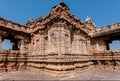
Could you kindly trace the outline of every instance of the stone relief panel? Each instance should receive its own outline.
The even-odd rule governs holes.
[[[56,52],[57,48],[56,50],[56,36],[57,32],[55,30],[53,31],[48,31],[48,45],[47,54],[51,53],[56,54],[57,50]]]
[[[95,51],[102,51],[106,50],[106,45],[104,40],[102,39],[94,39],[96,40],[92,40],[92,50]]]
[[[57,54],[66,54],[70,53],[70,31],[65,29],[62,27],[58,27],[54,28],[50,28],[52,29],[48,31],[48,48],[47,53],[50,54],[54,53]]]
[[[36,55],[41,54],[41,47],[42,45],[41,44],[42,36],[38,33],[36,34],[32,37],[31,43],[29,49],[31,49],[31,54]],[[33,50],[33,48],[34,48],[34,49]]]
[[[85,36],[81,33],[79,34],[74,34],[72,44],[72,49],[71,53],[74,54],[87,54],[87,48],[86,44],[87,46]]]
[[[31,37],[31,44],[30,42],[28,46],[29,48],[29,53],[33,55],[42,55],[46,54],[46,50],[48,49],[48,36],[44,33],[46,32],[40,31],[36,33]]]

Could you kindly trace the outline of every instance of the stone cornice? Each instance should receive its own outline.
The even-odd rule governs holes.
[[[92,38],[97,37],[99,37],[113,34],[118,33],[120,33],[120,22],[110,25],[105,26],[100,28],[97,28],[94,32],[93,30],[93,34],[91,36]]]
[[[0,26],[3,27],[17,31],[25,33],[30,33],[30,28],[25,25],[23,25],[10,21],[5,19],[1,17],[0,18]]]
[[[74,27],[72,28],[76,28],[81,30],[88,34],[88,30],[85,28],[85,24],[79,19],[75,16],[71,15],[73,16],[70,15],[66,17],[67,16],[61,15],[63,16],[55,15],[49,15],[45,16],[40,17],[42,18],[37,19],[35,28],[33,28],[32,33],[36,32],[38,30],[44,29],[46,24],[53,20],[53,19],[58,18],[63,19],[68,22]]]

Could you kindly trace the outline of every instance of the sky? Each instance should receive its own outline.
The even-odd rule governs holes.
[[[22,24],[26,24],[29,18],[31,18],[36,19],[45,14],[48,14],[51,8],[60,2],[64,2],[70,9],[70,13],[77,16],[79,18],[83,21],[85,22],[86,16],[92,17],[91,18],[92,20],[98,28],[103,26],[115,23],[120,22],[120,0],[0,0],[0,16],[6,19]]]

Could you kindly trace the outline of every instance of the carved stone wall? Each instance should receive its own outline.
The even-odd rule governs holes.
[[[120,62],[119,60],[120,58],[120,51],[118,50],[113,50],[115,51],[110,50],[108,51],[95,52],[91,57],[91,59],[94,63],[94,67],[96,68],[110,70],[120,70],[119,66]]]
[[[27,54],[24,54],[20,52],[16,51],[0,51],[0,72],[14,71],[17,71],[26,70],[27,56]]]

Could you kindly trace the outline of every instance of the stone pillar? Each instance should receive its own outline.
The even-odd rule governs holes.
[[[90,38],[88,38],[87,41],[87,53],[92,54],[91,48],[93,47],[91,47]]]
[[[76,39],[76,35],[73,36],[72,47],[71,52],[72,54],[76,54],[77,50],[76,51],[77,47],[76,44],[77,46],[76,42],[77,43]]]
[[[2,36],[0,36],[0,50],[2,50]]]
[[[111,41],[105,41],[106,43],[106,50],[110,50],[109,43]]]
[[[44,35],[44,54],[48,55],[47,54],[48,46],[48,35]]]
[[[40,44],[39,42],[40,50],[40,54],[43,55],[45,54],[44,47],[45,49],[44,45],[45,41],[44,39],[44,35],[42,33],[40,36]]]
[[[87,54],[87,49],[86,44],[87,46],[86,41],[87,40],[83,40],[83,54]]]
[[[24,42],[25,41],[21,40],[20,50],[23,54],[24,46]]]
[[[59,26],[56,30],[57,31],[56,34],[56,42],[55,40],[56,44],[57,51],[56,52],[57,54],[61,54],[61,45],[62,47],[61,42],[62,38],[61,40],[61,34],[59,33],[62,33],[60,30]]]
[[[96,48],[98,52],[100,50],[99,47],[99,40],[97,40],[96,44]]]
[[[41,56],[42,52],[42,34],[40,34],[39,38],[40,37],[39,42],[38,46],[39,44],[39,52]]]
[[[44,55],[44,35],[41,35],[41,54]]]

